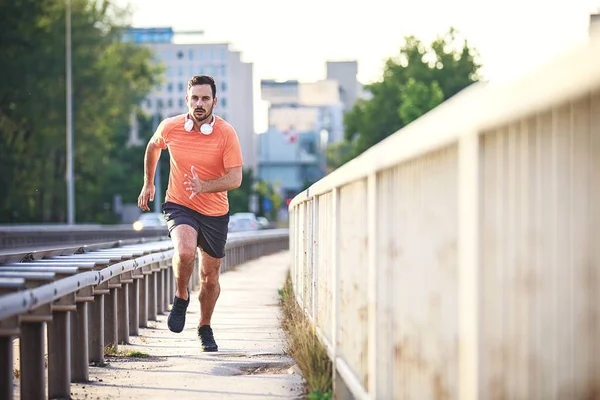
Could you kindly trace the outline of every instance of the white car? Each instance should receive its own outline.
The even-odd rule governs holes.
[[[230,219],[228,227],[230,232],[252,231],[260,229],[260,224],[256,217],[254,213],[237,213],[230,216]]]
[[[149,212],[141,214],[139,218],[133,224],[133,230],[140,231],[148,227],[167,227],[167,222],[164,217],[162,213]]]

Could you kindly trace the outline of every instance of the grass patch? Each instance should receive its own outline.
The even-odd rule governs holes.
[[[149,354],[137,351],[132,351],[125,353],[126,358],[127,357],[140,358],[149,358],[150,356]]]
[[[149,354],[138,351],[127,351],[129,352],[121,351],[117,350],[116,346],[112,345],[110,345],[105,347],[104,354],[106,356],[119,357],[142,358],[147,358],[151,357]]]
[[[107,356],[116,356],[120,355],[120,353],[117,349],[117,346],[116,346],[112,344],[104,347],[104,355]]]
[[[282,327],[286,334],[286,351],[297,363],[307,383],[307,398],[311,400],[326,400],[332,398],[332,363],[328,356],[325,348],[318,338],[314,329],[305,315],[296,302],[293,292],[291,277],[289,271],[284,286],[279,292],[283,312]]]

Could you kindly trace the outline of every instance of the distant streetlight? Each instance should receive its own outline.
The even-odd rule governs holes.
[[[71,49],[71,0],[66,0],[66,158],[66,172],[67,194],[67,223],[72,226],[75,222],[75,209],[74,186],[73,161],[72,103],[72,72]]]

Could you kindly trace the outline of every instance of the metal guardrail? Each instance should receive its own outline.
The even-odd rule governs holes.
[[[109,225],[81,224],[74,225],[56,224],[41,224],[39,225],[0,225],[0,249],[12,249],[17,247],[36,246],[44,246],[55,245],[64,246],[68,244],[90,244],[105,241],[150,238],[158,239],[167,235],[166,227],[145,227],[142,231],[137,231],[133,229],[131,224]]]
[[[50,249],[24,253],[20,252],[5,257],[0,265],[0,399],[13,399],[13,337],[19,337],[20,365],[20,399],[70,398],[70,382],[84,382],[89,380],[89,364],[93,362],[99,364],[103,363],[105,346],[127,343],[130,336],[139,334],[139,327],[148,327],[148,321],[155,321],[158,315],[167,311],[174,294],[175,282],[171,269],[172,243],[168,238],[153,241],[139,240],[115,241],[90,245]],[[233,233],[229,235],[222,271],[258,257],[287,249],[289,242],[287,230],[270,230],[247,233]],[[199,278],[199,256],[190,281],[190,287],[196,289]],[[48,383],[46,388],[46,377],[44,327],[45,323],[47,327]]]

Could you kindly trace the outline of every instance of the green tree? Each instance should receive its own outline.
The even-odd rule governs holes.
[[[65,167],[66,163],[65,0],[0,0],[0,56],[3,76],[0,82],[0,173],[4,195],[0,199],[0,222],[61,222],[66,220],[66,198]],[[130,114],[157,82],[161,69],[151,62],[153,55],[149,49],[120,41],[127,23],[127,11],[116,8],[110,0],[72,0],[73,139],[76,204],[76,221],[81,222],[109,222],[115,218],[111,208],[114,194],[127,185],[132,169],[133,150],[125,150]],[[142,156],[137,155],[138,164]]]
[[[352,143],[354,149],[351,157],[356,156],[421,116],[474,82],[478,79],[477,72],[480,66],[476,60],[478,53],[465,42],[459,43],[456,37],[456,31],[452,28],[445,34],[440,36],[427,47],[419,40],[413,36],[406,37],[398,57],[388,59],[385,65],[382,80],[366,86],[366,90],[371,93],[371,99],[359,99],[350,111],[344,116],[346,142]]]
[[[354,147],[352,142],[345,140],[337,142],[327,145],[326,150],[326,163],[328,172],[330,172],[342,165],[348,161],[353,157],[354,153]]]
[[[247,212],[249,208],[249,202],[250,196],[252,192],[254,183],[254,179],[253,170],[250,168],[244,168],[243,173],[242,182],[239,188],[233,190],[228,192],[228,196],[230,209],[230,215],[238,212]]]

